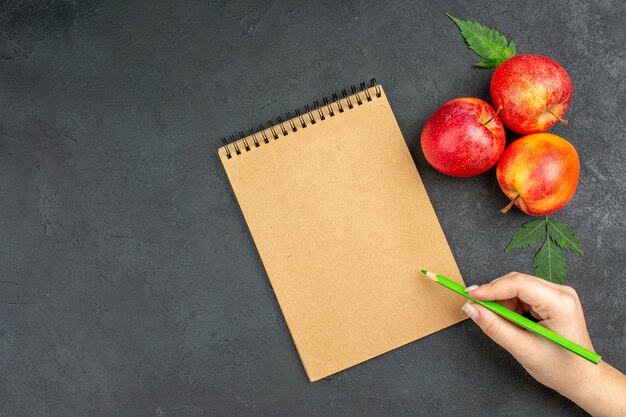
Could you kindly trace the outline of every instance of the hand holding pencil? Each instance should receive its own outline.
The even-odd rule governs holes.
[[[545,338],[524,329],[501,317],[479,304],[468,302],[463,307],[463,311],[482,329],[485,334],[512,354],[536,380],[566,396],[593,415],[618,416],[626,415],[626,376],[603,361],[596,365],[577,356]],[[466,291],[472,298],[483,301],[492,300],[520,314],[526,311],[539,320],[539,324],[592,351],[593,347],[587,329],[581,303],[575,290],[569,286],[553,284],[535,277],[513,272],[484,285],[467,287]]]

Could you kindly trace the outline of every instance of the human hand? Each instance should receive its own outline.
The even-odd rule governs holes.
[[[480,305],[469,302],[463,306],[463,310],[482,329],[484,333],[513,355],[518,362],[538,381],[571,399],[593,414],[604,415],[618,415],[607,411],[622,411],[626,413],[626,377],[618,371],[603,362],[598,365],[593,364],[540,336],[521,328]],[[587,329],[583,310],[578,296],[575,290],[569,286],[554,284],[532,276],[513,272],[484,285],[467,287],[466,292],[477,300],[493,300],[518,313],[529,312],[543,326],[590,350],[594,351]],[[596,403],[605,401],[606,387],[610,382],[615,389],[615,409],[597,408],[602,406]]]

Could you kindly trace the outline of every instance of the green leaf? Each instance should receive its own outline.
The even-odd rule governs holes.
[[[505,253],[512,249],[518,249],[532,246],[533,245],[546,236],[546,221],[542,219],[543,220],[535,220],[525,223],[516,230],[510,242],[505,249]]]
[[[534,257],[532,263],[532,265],[535,271],[535,275],[548,281],[559,284],[562,284],[565,277],[566,267],[564,254],[554,242],[548,237]]]
[[[489,59],[473,64],[476,66],[482,68],[490,69],[495,68],[502,62],[497,59]]]
[[[547,232],[551,239],[557,244],[563,248],[577,252],[582,254],[582,250],[579,242],[575,234],[571,228],[564,223],[546,219],[547,225]]]
[[[485,60],[475,64],[476,66],[484,68],[494,68],[506,60],[516,55],[516,46],[514,42],[508,42],[505,36],[493,29],[486,27],[480,23],[466,20],[458,19],[446,13],[446,14],[459,28],[469,48]]]

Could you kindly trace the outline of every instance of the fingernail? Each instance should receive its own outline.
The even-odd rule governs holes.
[[[477,309],[474,307],[470,301],[467,301],[462,307],[462,309],[467,315],[470,319],[475,320],[478,313]]]
[[[472,285],[470,286],[465,288],[465,292],[471,291],[478,288],[480,286],[476,285]]]

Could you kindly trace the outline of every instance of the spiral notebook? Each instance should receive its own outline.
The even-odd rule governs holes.
[[[230,139],[218,152],[266,271],[309,380],[315,381],[409,343],[465,319],[461,310],[462,298],[422,277],[418,270],[424,268],[441,273],[462,283],[460,273],[382,87],[373,80],[368,84],[314,104],[260,128],[257,132]],[[242,300],[242,304],[273,302],[261,298]]]

